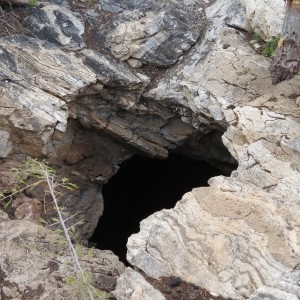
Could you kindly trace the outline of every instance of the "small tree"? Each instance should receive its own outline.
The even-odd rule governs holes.
[[[15,177],[16,181],[19,185],[19,187],[15,188],[10,195],[6,196],[0,192],[0,201],[8,198],[12,199],[12,197],[26,190],[30,190],[45,183],[46,187],[45,193],[49,193],[58,216],[58,222],[60,223],[73,263],[73,268],[75,271],[75,276],[70,277],[73,283],[76,282],[76,287],[80,287],[79,292],[83,300],[89,299],[90,300],[94,300],[94,295],[98,295],[99,291],[92,286],[89,274],[85,272],[81,266],[77,253],[70,236],[69,231],[74,226],[67,227],[62,211],[58,203],[58,198],[63,194],[58,190],[63,189],[73,190],[78,187],[70,182],[68,178],[61,178],[56,174],[55,170],[44,161],[39,161],[28,157],[25,161],[25,169],[15,168],[11,170],[15,173]]]

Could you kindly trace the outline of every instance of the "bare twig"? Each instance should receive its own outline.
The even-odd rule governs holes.
[[[65,219],[65,222],[74,217],[79,214],[77,213],[76,213],[71,216]],[[59,221],[56,222],[46,226],[44,227],[49,227],[54,226],[60,223]],[[75,225],[74,223],[73,227]],[[68,230],[70,228],[69,226]]]
[[[88,284],[85,275],[84,271],[82,268],[75,249],[72,242],[68,232],[68,230],[65,224],[65,221],[61,213],[61,211],[56,197],[54,188],[55,186],[54,179],[54,175],[49,175],[49,174],[45,168],[38,161],[37,163],[44,174],[51,196],[55,205],[60,222],[63,229],[64,234],[67,241],[72,259],[78,270],[85,285],[88,286]],[[90,300],[94,300],[93,294],[90,288],[88,287],[88,292],[90,299]],[[85,295],[83,295],[85,300],[86,299]]]

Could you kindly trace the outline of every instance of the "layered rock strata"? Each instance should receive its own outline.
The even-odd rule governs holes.
[[[220,295],[234,299],[296,299],[300,298],[299,275],[299,232],[300,179],[299,104],[300,76],[273,87],[268,69],[270,61],[257,53],[248,43],[251,29],[267,40],[280,29],[284,10],[284,1],[234,1],[228,0],[206,1],[104,1],[87,4],[55,0],[40,2],[38,7],[28,9],[24,25],[30,36],[1,37],[0,54],[0,121],[1,191],[9,194],[15,183],[9,169],[18,166],[27,155],[48,159],[63,176],[67,176],[82,188],[75,196],[67,193],[64,205],[70,214],[79,214],[73,221],[88,220],[77,228],[81,240],[87,239],[92,233],[103,210],[101,187],[117,170],[122,161],[137,153],[165,159],[171,150],[196,159],[204,159],[221,165],[238,163],[238,168],[228,177],[221,176],[210,179],[208,188],[196,188],[184,196],[173,209],[158,212],[143,221],[139,233],[131,236],[128,242],[128,262],[151,277],[176,276]],[[0,262],[1,298],[20,299],[27,294],[33,299],[71,299],[74,288],[59,279],[67,274],[66,264],[52,266],[51,261],[57,259],[54,233],[36,224],[40,193],[30,194],[33,199],[17,198],[14,204],[16,220],[12,220],[2,211],[0,215],[1,258]],[[95,251],[92,258],[85,259],[86,267],[93,273],[99,288],[113,290],[117,277],[125,270],[112,254]],[[128,268],[117,283],[115,295],[120,299],[164,299],[161,294],[144,281],[142,276]],[[107,259],[115,272],[105,272],[100,262]],[[67,261],[67,253],[61,253],[60,262]],[[22,220],[29,217],[32,205],[32,221]]]

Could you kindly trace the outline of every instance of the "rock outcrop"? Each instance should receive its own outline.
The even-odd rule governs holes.
[[[44,228],[29,221],[9,220],[4,220],[0,216],[0,249],[1,253],[0,264],[0,291],[1,299],[45,299],[49,300],[64,299],[77,299],[80,295],[80,285],[72,279],[75,275],[71,261],[71,257],[68,253],[68,249],[59,235],[53,232],[49,229]],[[101,251],[94,249],[81,249],[81,261],[87,273],[92,274],[94,285],[99,289],[109,291],[113,291],[116,280],[124,270],[124,266],[112,252],[108,251]]]
[[[138,300],[141,299],[150,300],[155,299],[160,300],[164,300],[166,299],[163,295],[147,282],[143,276],[139,273],[135,271],[128,267],[123,274],[122,274],[118,280],[118,284],[116,290],[115,288],[114,294],[119,300],[126,299]]]
[[[195,188],[184,196],[173,209],[158,212],[142,221],[139,233],[130,237],[128,243],[128,262],[152,277],[175,276],[225,297],[256,300],[263,299],[299,299],[300,223],[299,207],[300,203],[300,113],[300,76],[273,87],[268,69],[270,60],[255,52],[249,42],[252,29],[266,40],[279,32],[283,17],[284,1],[236,1],[228,0],[206,1],[137,1],[132,0],[91,2],[89,8],[84,1],[72,2],[53,0],[41,1],[37,8],[27,8],[24,25],[29,36],[16,35],[0,38],[0,190],[7,195],[17,184],[9,169],[20,166],[26,156],[48,159],[61,174],[80,186],[80,192],[65,195],[63,206],[70,215],[75,215],[74,223],[86,220],[78,225],[78,240],[85,241],[91,236],[103,211],[101,188],[117,170],[121,162],[137,153],[165,159],[172,150],[196,159],[204,159],[223,168],[238,163],[237,169],[228,177],[221,176],[210,179],[208,188]],[[56,244],[57,235],[37,224],[41,211],[41,190],[14,199],[8,215],[0,209],[0,299],[72,299],[75,288],[66,284],[68,254]],[[84,266],[93,274],[97,288],[109,291],[115,289],[116,277],[120,276],[115,291],[116,299],[165,299],[139,273],[123,266],[112,253],[95,250],[91,258],[85,249]]]
[[[299,204],[299,122],[299,75],[295,80],[283,83],[277,87],[272,86],[268,69],[269,61],[258,55],[250,48],[244,35],[233,29],[221,28],[213,50],[203,55],[205,43],[196,44],[194,52],[186,56],[184,61],[172,68],[147,92],[147,96],[157,100],[169,99],[191,109],[199,117],[201,124],[216,122],[227,129],[223,137],[223,142],[239,163],[238,169],[232,173],[231,178],[217,177],[210,180],[210,187],[196,189],[185,195],[173,210],[163,210],[149,217],[141,223],[141,232],[130,237],[128,244],[128,261],[152,277],[169,276],[177,276],[225,296],[235,299],[268,299],[297,299],[300,292],[296,269],[299,261],[299,218],[296,208]],[[217,2],[205,11],[212,18],[227,9],[223,2]]]
[[[203,5],[199,5],[199,1],[165,1],[162,6],[161,3],[154,1],[138,1],[126,0],[116,4],[115,1],[105,1],[101,6],[101,10],[118,13],[102,26],[96,30],[96,39],[97,43],[102,44],[116,57],[120,58],[122,61],[127,60],[131,65],[140,66],[144,64],[162,67],[167,67],[175,63],[184,52],[191,48],[201,35],[205,24],[204,20]]]

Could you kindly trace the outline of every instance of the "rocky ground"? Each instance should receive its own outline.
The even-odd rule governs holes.
[[[76,241],[84,244],[92,234],[105,205],[101,192],[102,187],[118,170],[120,163],[135,154],[164,159],[172,151],[196,160],[206,160],[222,169],[229,165],[237,168],[229,177],[219,176],[209,180],[210,187],[195,188],[184,196],[173,209],[159,211],[141,222],[140,232],[129,237],[127,259],[140,273],[124,266],[111,252],[82,248],[81,260],[91,276],[96,289],[111,292],[119,300],[204,299],[298,300],[300,296],[299,252],[300,133],[300,76],[273,86],[269,70],[270,60],[254,49],[249,38],[255,32],[266,40],[280,33],[284,12],[284,1],[280,0],[153,1],[113,0],[68,2],[64,0],[43,0],[35,7],[21,6],[15,12],[22,11],[16,22],[21,21],[26,34],[19,34],[19,28],[9,32],[1,27],[0,62],[0,187],[5,196],[12,192],[16,183],[11,168],[22,168],[25,157],[46,158],[62,177],[67,177],[81,188],[75,193],[66,193],[60,203],[74,223],[78,223]],[[38,218],[42,216],[50,223],[53,215],[45,216],[43,189],[38,189],[11,198],[11,203],[3,200],[0,215],[0,299],[78,299],[78,284],[72,284],[68,250],[55,232],[41,225]]]

